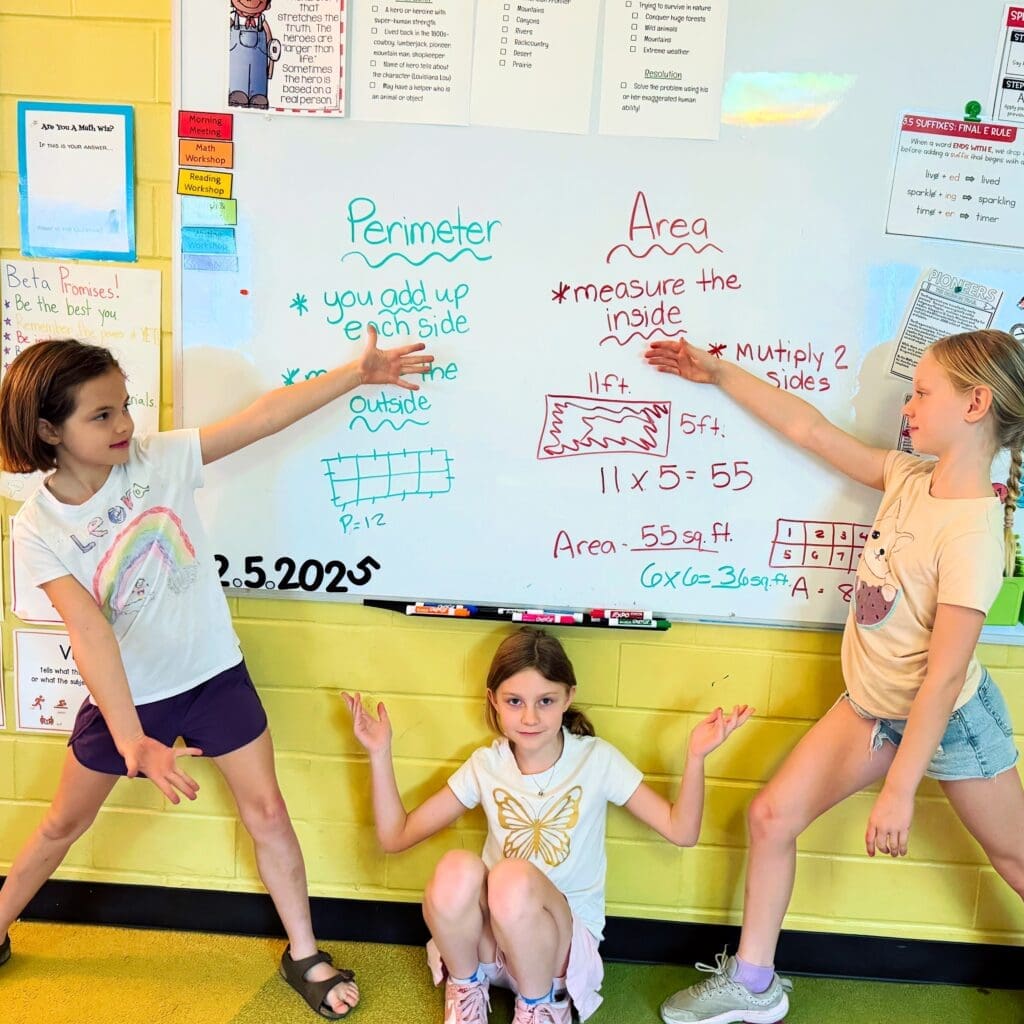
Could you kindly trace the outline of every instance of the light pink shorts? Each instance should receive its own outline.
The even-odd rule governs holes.
[[[604,971],[597,940],[574,914],[572,918],[573,929],[566,977],[553,979],[556,988],[565,987],[582,1023],[591,1016],[601,1004],[602,998],[599,993],[603,980]],[[515,980],[505,967],[505,956],[499,947],[496,956],[496,971],[489,976],[491,984],[507,988],[518,995],[518,987]],[[427,960],[435,986],[443,982],[447,972],[435,942],[431,939],[427,944]]]

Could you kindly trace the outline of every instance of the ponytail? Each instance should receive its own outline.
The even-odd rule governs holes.
[[[1014,515],[1021,492],[1022,447],[1018,444],[1010,447],[1010,465],[1007,483],[1007,493],[1004,511],[1004,533],[1005,555],[1004,575],[1009,577],[1014,575],[1017,555],[1017,543],[1013,528]]]
[[[1011,455],[1004,512],[1004,575],[1013,576],[1016,559],[1016,539],[1013,533],[1014,514],[1021,492],[1022,446],[1024,442],[1024,346],[1005,331],[987,329],[946,336],[933,343],[928,350],[947,374],[955,389],[963,391],[979,386],[989,389],[991,396],[992,437],[996,451],[1006,448]]]
[[[583,711],[571,705],[563,714],[562,724],[572,735],[581,736],[595,736],[596,732],[593,725]]]

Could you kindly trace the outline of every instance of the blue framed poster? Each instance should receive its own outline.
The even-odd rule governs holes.
[[[134,159],[134,112],[132,106],[19,101],[18,108],[19,184],[22,253],[27,256],[128,261],[136,261]]]

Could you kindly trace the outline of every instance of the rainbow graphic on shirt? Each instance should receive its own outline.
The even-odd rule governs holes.
[[[175,592],[187,589],[195,579],[198,570],[195,549],[179,518],[169,507],[157,506],[142,513],[119,533],[97,567],[93,581],[93,595],[108,620],[113,623],[128,607],[137,612],[140,593],[152,592],[156,574]]]

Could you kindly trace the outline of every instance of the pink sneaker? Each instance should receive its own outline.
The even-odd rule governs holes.
[[[512,1024],[571,1024],[571,1012],[572,1004],[567,995],[554,1002],[531,1005],[526,1004],[521,997],[516,997],[515,1004],[515,1010]]]
[[[488,1024],[488,1012],[490,1008],[489,993],[489,983],[485,980],[460,985],[448,978],[445,984],[445,1007],[444,1024]]]

